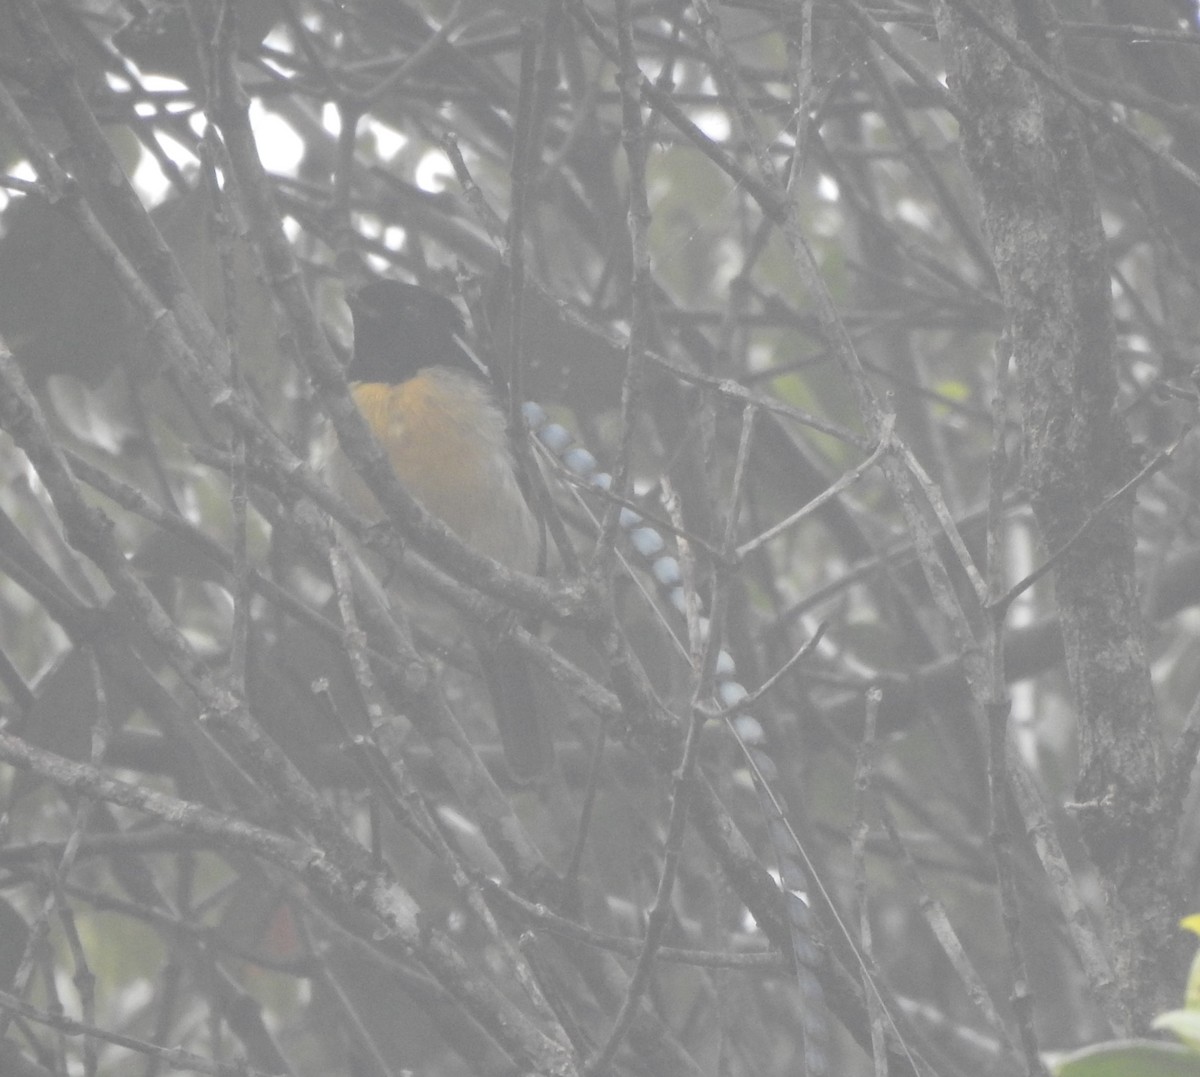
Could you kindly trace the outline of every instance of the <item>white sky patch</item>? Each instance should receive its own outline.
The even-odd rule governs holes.
[[[33,182],[37,181],[36,173],[27,160],[21,160],[15,166],[8,170],[8,174],[15,178]],[[0,189],[0,213],[7,209],[13,197],[12,193],[6,189]]]
[[[179,80],[166,76],[154,74],[146,74],[141,79],[142,88],[151,93],[168,93],[176,91],[188,91],[187,85]]]
[[[752,372],[760,373],[771,369],[776,360],[776,348],[762,343],[753,343],[747,350],[747,365]]]
[[[198,159],[189,147],[168,135],[159,133],[158,142],[169,158],[181,168],[189,168],[198,164]]]
[[[718,142],[727,140],[731,133],[731,125],[727,113],[717,108],[709,109],[700,108],[689,112],[689,118],[710,138]],[[714,95],[718,93],[716,84],[711,75],[703,79],[699,88],[701,93]]]
[[[423,155],[415,170],[415,183],[419,189],[433,193],[440,193],[446,189],[447,182],[453,175],[453,169],[448,159],[441,150],[430,150]]]
[[[282,58],[292,51],[293,45],[293,40],[290,28],[285,26],[276,26],[267,34],[263,43],[281,56],[265,56],[262,61],[273,70],[282,74],[290,76],[295,72],[287,66]]]
[[[931,218],[925,207],[914,200],[906,198],[900,198],[896,204],[896,213],[899,219],[923,230],[930,230],[934,226]]]
[[[250,103],[249,118],[263,163],[268,171],[286,175],[295,175],[304,151],[303,139],[281,117],[266,110],[259,101],[255,100]]]
[[[409,142],[409,137],[379,122],[369,121],[369,130],[375,141],[377,154],[386,162],[393,159]]]
[[[691,113],[690,117],[699,129],[707,136],[715,142],[724,142],[730,137],[731,128],[728,116],[722,111],[714,109],[705,109]]]
[[[164,199],[170,189],[170,184],[156,160],[147,152],[142,151],[131,179],[132,183],[144,203],[151,206],[156,205]]]
[[[264,44],[278,51],[288,51],[293,43],[290,29],[283,25],[277,25],[271,29],[264,39]],[[308,29],[315,30],[314,26],[308,25]]]
[[[744,249],[731,237],[723,237],[716,243],[716,252],[717,256],[714,267],[714,273],[716,280],[716,286],[723,291],[729,287],[731,282],[741,270],[743,266]]]
[[[321,117],[321,122],[323,129],[335,138],[340,136],[342,124],[342,113],[334,102],[327,102],[322,106]]]
[[[653,82],[659,78],[663,70],[663,62],[651,56],[637,60],[637,65],[642,74],[650,81]]]
[[[21,160],[17,165],[9,170],[9,174],[16,178],[32,182],[36,182],[38,177],[36,172],[28,160]]]
[[[821,174],[818,178],[817,183],[817,192],[819,197],[827,201],[834,202],[838,201],[840,197],[840,190],[836,181],[831,177],[825,174]]]
[[[1153,355],[1153,349],[1148,339],[1140,334],[1130,334],[1125,339],[1125,348],[1129,353],[1145,355]],[[1136,362],[1131,372],[1136,376],[1151,378],[1157,375],[1158,371],[1153,363]]]

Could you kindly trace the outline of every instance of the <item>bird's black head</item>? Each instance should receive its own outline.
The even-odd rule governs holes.
[[[448,366],[480,375],[479,369],[455,338],[464,335],[464,323],[457,309],[449,299],[425,288],[389,279],[378,279],[359,289],[348,300],[354,322],[354,351],[346,376],[353,381],[398,384],[412,377],[423,367]]]

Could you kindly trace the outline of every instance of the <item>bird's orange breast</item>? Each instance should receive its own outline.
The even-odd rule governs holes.
[[[467,414],[470,401],[455,398],[430,378],[419,375],[398,386],[367,384],[354,388],[355,401],[388,454],[392,468],[407,488],[431,511],[452,526],[455,505],[470,497],[486,480],[488,451]]]
[[[465,374],[429,367],[400,385],[365,383],[353,386],[354,400],[388,455],[393,470],[411,494],[429,511],[440,518],[468,545],[515,568],[530,571],[536,560],[536,528],[516,482],[504,415],[493,402],[488,388]]]

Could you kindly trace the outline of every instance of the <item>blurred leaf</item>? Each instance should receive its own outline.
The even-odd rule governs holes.
[[[155,222],[169,245],[218,333],[224,333],[227,325],[227,292],[233,295],[232,323],[235,331],[234,342],[239,351],[244,374],[266,399],[277,399],[284,370],[278,345],[277,333],[270,292],[260,275],[254,255],[242,239],[228,241],[228,270],[224,262],[206,197],[200,191],[166,201],[154,211]]]
[[[1200,1049],[1200,1011],[1185,1009],[1169,1011],[1156,1017],[1152,1023],[1153,1029],[1170,1031],[1192,1049]]]
[[[7,1077],[56,1077],[51,1071],[27,1058],[16,1043],[9,1039],[2,1039],[0,1043],[0,1072]]]
[[[146,370],[151,360],[144,336],[137,331],[137,319],[108,268],[75,224],[64,214],[32,197],[11,204],[5,214],[5,230],[0,243],[0,333],[24,368],[27,378],[36,387],[55,374],[70,375],[93,387],[99,386],[118,362],[130,362],[135,369]]]
[[[127,917],[104,911],[96,911],[78,916],[79,934],[87,949],[91,968],[102,982],[125,983],[138,979],[155,982],[160,974],[161,966],[166,956],[166,949],[160,937],[150,935],[138,930],[136,923]]]
[[[96,695],[91,662],[82,650],[73,647],[40,678],[35,687],[36,699],[32,707],[23,717],[19,728],[22,736],[31,743],[71,759],[86,760],[90,755],[92,728],[96,712]],[[110,718],[115,728],[120,728],[129,716],[132,704],[120,684],[111,678],[105,678],[105,696]]]
[[[197,42],[190,26],[186,8],[181,3],[160,1],[142,6],[142,10],[113,35],[113,44],[134,61],[143,72],[176,78],[189,85],[195,85],[200,77],[197,55]],[[238,5],[236,23],[239,49],[246,52],[255,49],[280,17],[276,0],[256,0],[251,4]]]
[[[132,558],[132,563],[141,573],[166,579],[188,578],[217,583],[228,588],[229,584],[229,573],[208,557],[200,547],[181,540],[178,536],[162,531],[154,531],[140,546]]]
[[[1189,1010],[1200,1010],[1200,949],[1193,957],[1187,980],[1185,992],[1185,1008]],[[1200,914],[1193,914],[1182,919],[1179,926],[1200,936]]]
[[[58,48],[70,61],[73,74],[85,92],[90,93],[103,86],[104,71],[92,38],[65,5],[41,5],[41,11],[51,30]],[[0,4],[0,70],[12,75],[15,83],[28,59],[28,44],[19,28],[10,3]],[[25,115],[41,139],[57,152],[64,147],[65,137],[58,121],[43,102],[17,88],[16,96]],[[26,156],[16,140],[11,138],[5,125],[0,125],[0,161],[6,170]]]
[[[10,991],[22,958],[28,937],[28,926],[24,918],[7,900],[0,898],[0,990]]]
[[[1055,1077],[1200,1077],[1200,1054],[1178,1045],[1153,1041],[1132,1041],[1116,1041],[1090,1047],[1058,1057],[1047,1063]]]

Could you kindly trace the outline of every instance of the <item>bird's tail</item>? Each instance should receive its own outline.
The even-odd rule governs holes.
[[[510,641],[486,637],[482,631],[472,631],[474,640],[491,698],[505,761],[512,777],[518,782],[525,783],[542,776],[552,767],[555,757],[553,728],[544,697],[539,694],[534,672],[528,659],[518,646]]]

